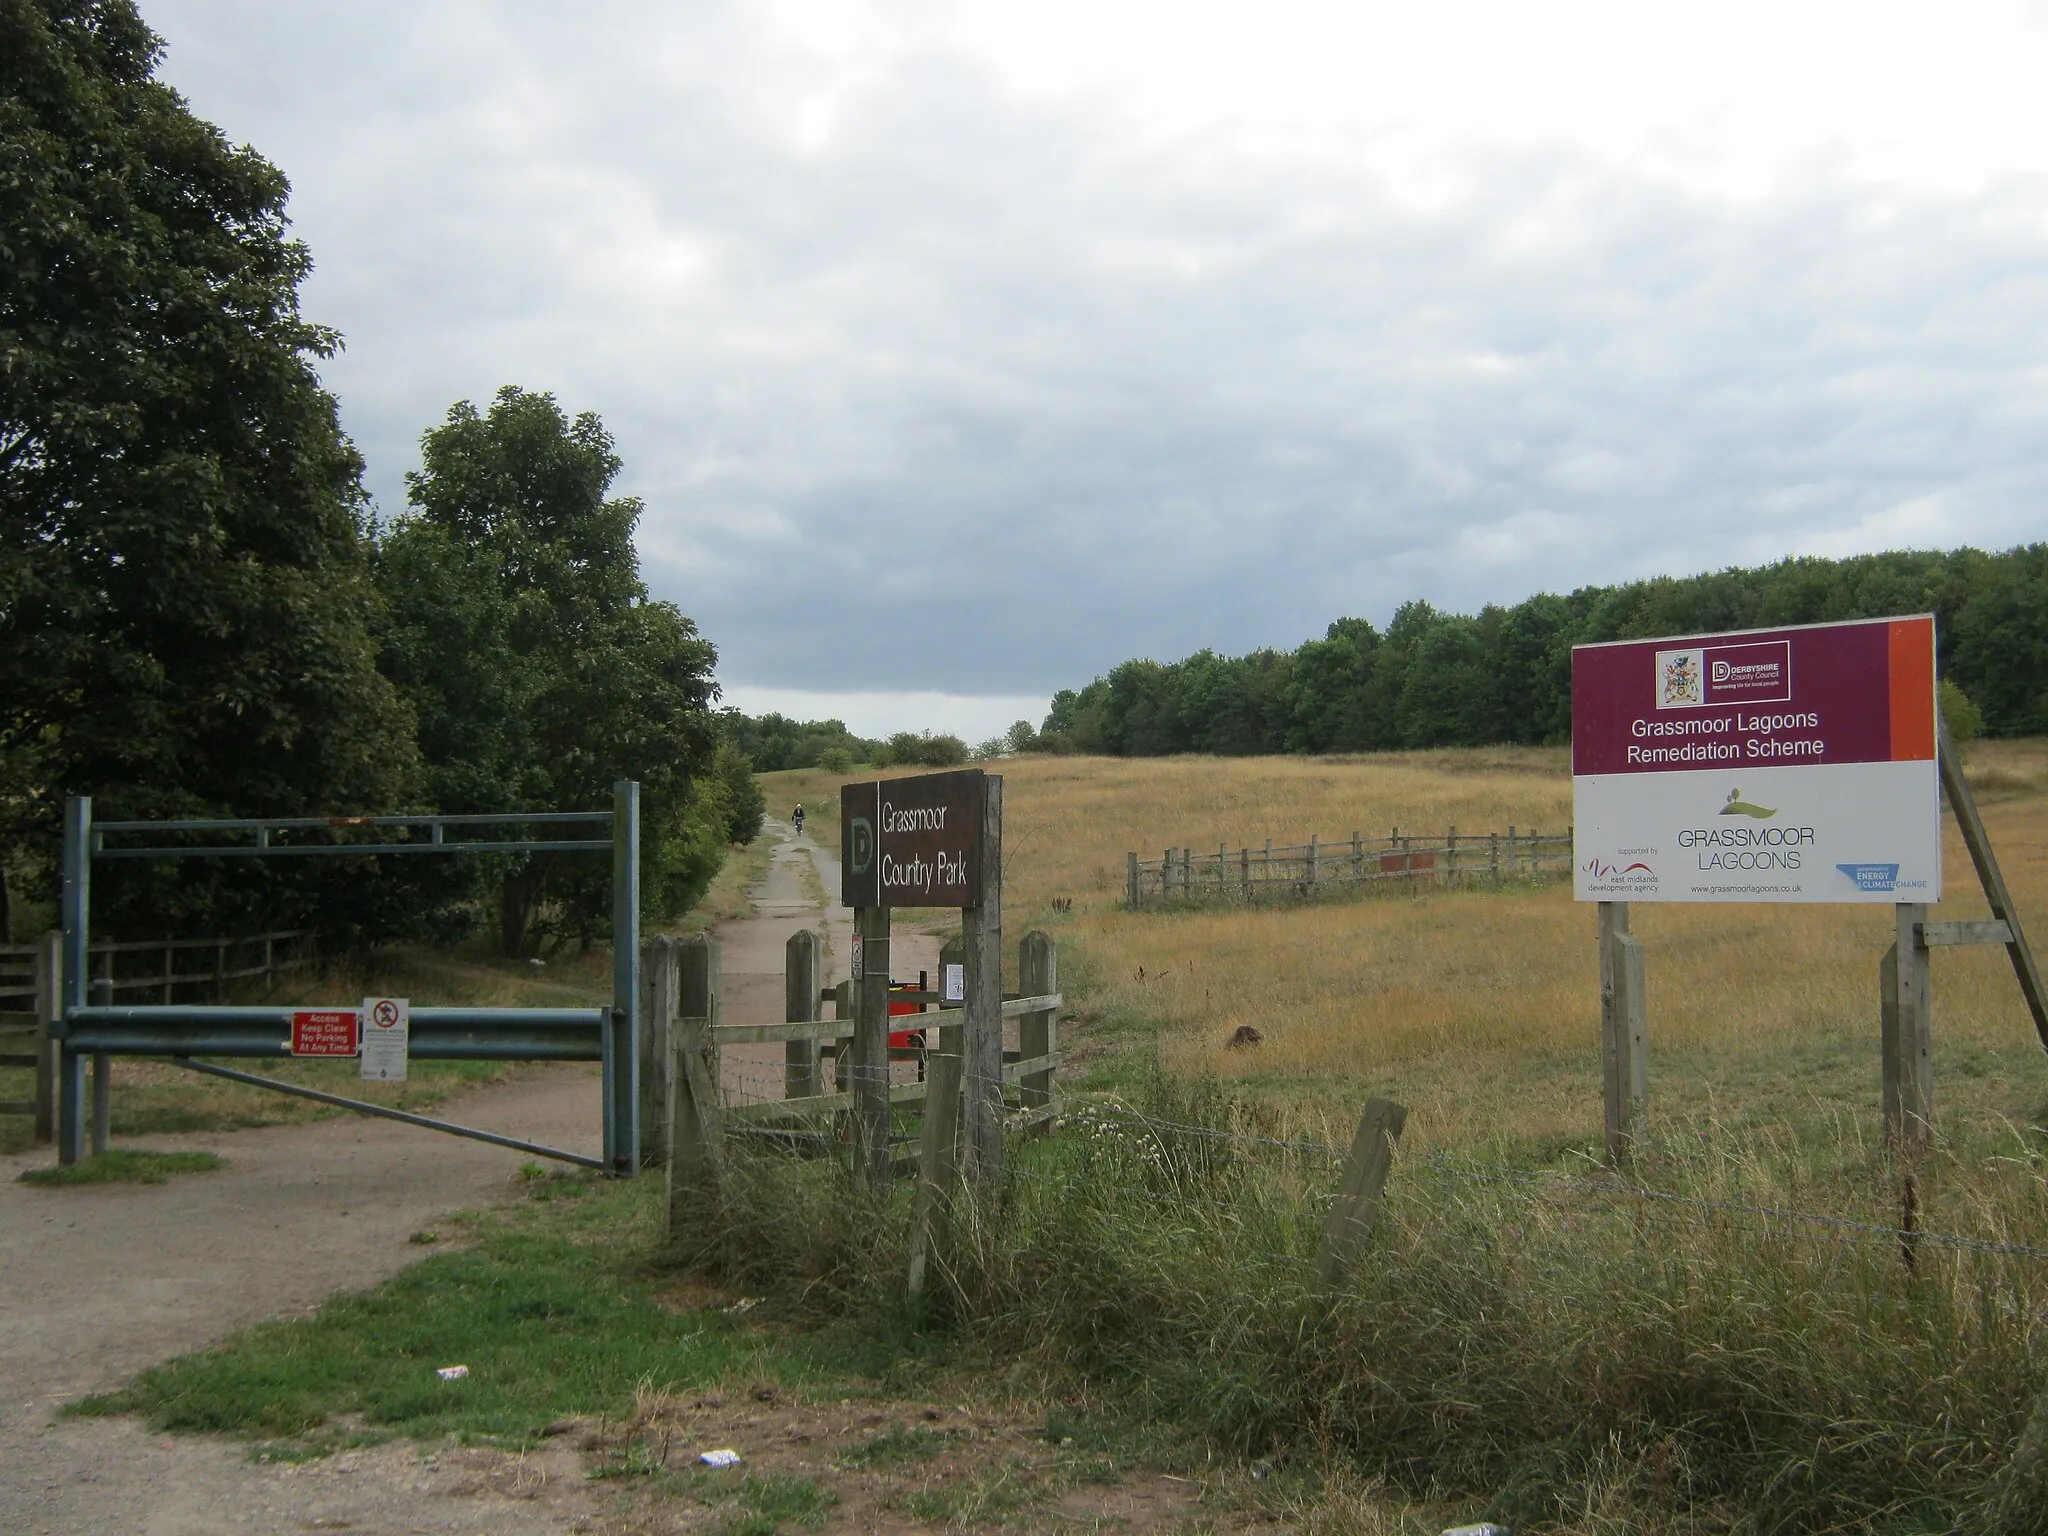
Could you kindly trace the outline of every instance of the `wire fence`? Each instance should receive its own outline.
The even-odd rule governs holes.
[[[1752,1201],[1659,1188],[1612,1173],[1585,1173],[1501,1163],[1432,1148],[1402,1163],[1395,1176],[1442,1186],[1510,1188],[1553,1206],[1625,1217],[1642,1227],[1702,1229],[1735,1225],[1764,1237],[1894,1248],[1911,1264],[1914,1254],[1929,1250],[2033,1260],[2048,1259],[2048,1245],[1853,1217],[1765,1201]],[[1258,1134],[1152,1115],[1118,1102],[1088,1101],[1065,1108],[1048,1123],[1054,1135],[1120,1134],[1153,1141],[1160,1161],[1196,1162],[1221,1150],[1307,1179],[1293,1196],[1298,1211],[1315,1217],[1327,1212],[1336,1200],[1336,1177],[1350,1156],[1350,1148],[1329,1142]],[[1244,1202],[1195,1193],[1181,1180],[1147,1188],[1146,1196],[1197,1209],[1243,1212]],[[732,1073],[744,1096],[727,1095],[736,1104],[781,1096],[781,1080],[764,1073]],[[1003,1176],[1019,1183],[1066,1187],[1066,1175],[1012,1157]],[[746,1136],[788,1147],[791,1133],[737,1122],[730,1127]],[[848,1086],[878,1069],[848,1063]],[[965,1081],[1012,1091],[1016,1084],[969,1076]],[[900,1063],[888,1075],[893,1088],[906,1086]],[[915,1133],[891,1136],[895,1144],[915,1143]],[[811,1132],[813,1142],[831,1142],[830,1132]]]

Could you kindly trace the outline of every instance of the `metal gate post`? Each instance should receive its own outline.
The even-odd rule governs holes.
[[[85,1063],[69,1044],[69,1020],[74,1011],[85,1006],[89,945],[89,889],[92,824],[92,799],[75,796],[66,800],[61,894],[62,968],[57,1030],[59,1036],[58,1125],[58,1154],[60,1166],[75,1164],[84,1154],[86,1126]]]
[[[640,1009],[639,862],[639,783],[621,780],[614,785],[613,830],[613,1002],[611,1026],[605,1031],[605,1160],[611,1173],[630,1177],[638,1171],[641,1141],[639,1122]]]

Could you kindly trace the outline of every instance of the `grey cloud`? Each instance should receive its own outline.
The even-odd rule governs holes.
[[[2042,183],[2015,179],[1960,197],[1857,184],[1827,163],[1751,202],[1700,198],[1560,147],[1472,152],[1460,197],[1421,210],[1359,172],[1202,142],[1141,143],[1106,102],[1018,100],[960,58],[916,52],[841,95],[830,135],[806,148],[791,103],[823,82],[737,8],[182,4],[147,7],[172,44],[166,76],[293,175],[295,216],[319,263],[306,303],[350,344],[328,371],[386,508],[398,506],[419,433],[453,403],[516,381],[604,415],[647,508],[642,547],[651,580],[721,643],[727,676],[766,686],[1028,693],[1077,682],[1127,656],[1296,643],[1342,612],[1381,619],[1411,595],[1460,608],[1599,581],[1896,541],[2007,543],[2042,536],[2048,283]]]

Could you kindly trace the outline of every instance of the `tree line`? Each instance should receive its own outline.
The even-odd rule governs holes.
[[[1364,619],[1342,618],[1294,650],[1261,649],[1236,657],[1203,650],[1175,662],[1128,660],[1082,688],[1060,690],[1034,744],[1037,749],[1118,755],[1320,753],[1569,741],[1571,650],[1576,644],[1932,612],[1937,620],[1938,666],[1950,720],[2001,736],[2048,734],[2048,544],[1999,551],[1893,552],[1841,559],[1797,558],[1757,567],[1544,594],[1470,615],[1444,612],[1420,600],[1402,605],[1383,631]]]
[[[64,797],[90,793],[99,819],[437,812],[497,813],[608,807],[615,779],[641,782],[646,915],[675,916],[703,892],[729,845],[755,836],[764,809],[745,756],[714,707],[716,649],[681,611],[647,592],[632,543],[639,502],[610,494],[621,461],[597,416],[567,416],[550,395],[506,387],[483,409],[462,401],[425,434],[403,513],[380,522],[362,488],[363,465],[315,368],[341,341],[300,314],[299,294],[311,257],[288,233],[286,177],[252,149],[232,145],[156,76],[162,46],[127,0],[0,0],[0,865],[10,930],[18,900],[52,901]],[[508,951],[601,937],[608,922],[609,860],[569,855],[540,857],[181,861],[100,865],[93,902],[104,931],[156,934],[309,923],[352,941],[460,932],[492,917]]]

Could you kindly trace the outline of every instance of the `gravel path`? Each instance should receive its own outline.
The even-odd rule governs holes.
[[[136,1139],[130,1146],[218,1150],[228,1167],[151,1186],[117,1185],[46,1189],[19,1184],[18,1172],[50,1161],[48,1151],[0,1158],[0,1532],[140,1536],[210,1536],[220,1530],[516,1533],[595,1529],[593,1507],[568,1446],[519,1458],[388,1445],[297,1466],[253,1464],[240,1440],[153,1436],[133,1420],[55,1420],[56,1407],[86,1393],[120,1387],[147,1365],[208,1346],[255,1322],[308,1312],[333,1292],[374,1284],[422,1255],[410,1234],[507,1194],[524,1155],[383,1120],[343,1118],[299,1126]],[[783,943],[799,925],[824,926],[836,980],[846,973],[851,914],[835,906],[819,912],[803,864],[836,896],[838,865],[816,844],[771,821],[778,847],[767,880],[755,892],[759,916],[721,925],[728,1022],[781,1020]],[[518,1078],[449,1103],[448,1117],[595,1156],[599,1139],[599,1080],[594,1067],[523,1068]],[[781,1047],[736,1048],[727,1058],[735,1090],[780,1093]],[[935,965],[938,941],[905,936],[897,968]]]

